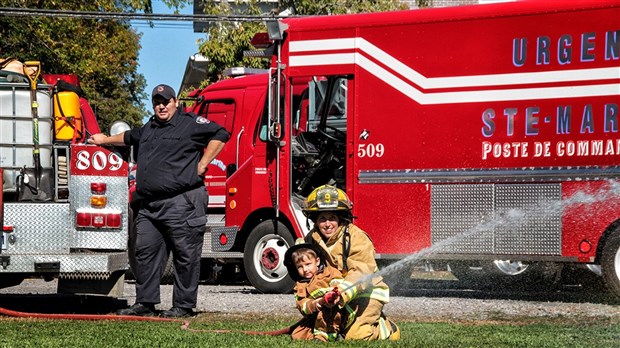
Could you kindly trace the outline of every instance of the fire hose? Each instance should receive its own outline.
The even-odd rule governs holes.
[[[241,333],[251,335],[264,335],[268,336],[289,335],[300,323],[306,319],[305,317],[294,324],[288,327],[272,331],[229,330],[227,329],[195,329],[189,328],[190,324],[190,320],[182,319],[121,315],[81,314],[57,314],[37,313],[16,311],[0,307],[0,314],[11,317],[26,318],[49,319],[76,320],[90,321],[103,320],[130,321],[170,322],[177,322],[182,324],[181,329],[193,332],[220,333]],[[334,289],[326,293],[323,297],[323,302],[331,304],[336,304],[340,296],[340,292],[336,286]]]
[[[165,318],[157,317],[150,317],[123,315],[117,315],[77,314],[56,314],[36,313],[16,311],[0,307],[0,314],[11,317],[26,318],[73,320],[94,321],[98,320],[135,321],[166,322],[176,322],[181,323],[181,329],[193,332],[220,333],[241,333],[251,335],[262,335],[271,336],[286,335],[290,334],[295,327],[301,322],[301,320],[291,326],[282,329],[271,331],[228,330],[210,329],[195,329],[189,328],[191,321],[184,319]]]

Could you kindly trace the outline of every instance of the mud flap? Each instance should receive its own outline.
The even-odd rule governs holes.
[[[54,193],[53,168],[41,168],[39,171],[39,178],[37,178],[36,168],[22,168],[18,181],[19,192],[18,201],[51,201],[54,197]]]

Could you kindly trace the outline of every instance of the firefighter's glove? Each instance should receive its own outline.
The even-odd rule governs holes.
[[[334,287],[334,289],[326,293],[323,297],[324,302],[326,307],[330,308],[334,306],[339,302],[341,297],[339,291],[337,287]]]

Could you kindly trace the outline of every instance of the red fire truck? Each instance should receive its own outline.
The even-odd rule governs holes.
[[[19,62],[11,62],[20,69],[10,69],[6,60],[0,71],[0,173],[2,177],[2,193],[0,200],[0,220],[3,228],[0,237],[0,288],[19,284],[26,278],[41,277],[47,280],[58,279],[58,291],[65,293],[89,293],[122,296],[125,272],[128,267],[127,247],[128,226],[128,163],[123,159],[124,151],[83,144],[88,134],[100,133],[96,118],[88,102],[81,94],[77,77],[73,75],[45,75],[40,79],[41,66],[39,62],[27,62],[23,65]],[[112,126],[120,131],[129,126],[121,122]]]
[[[600,267],[605,284],[620,296],[620,182],[620,140],[618,123],[620,95],[620,1],[571,1],[554,2],[530,1],[396,12],[288,19],[268,22],[268,33],[261,35],[265,50],[253,53],[272,59],[270,71],[237,70],[242,76],[222,80],[192,94],[197,101],[190,109],[226,126],[233,137],[210,170],[207,180],[213,205],[203,256],[227,265],[241,265],[252,284],[262,292],[288,291],[292,284],[282,263],[286,248],[309,231],[309,224],[301,212],[301,204],[311,190],[328,182],[346,190],[352,200],[356,223],[373,238],[379,261],[393,262],[430,247],[424,258],[437,265],[450,264],[453,271],[464,278],[467,271],[490,264],[515,275],[543,264],[581,264]]]

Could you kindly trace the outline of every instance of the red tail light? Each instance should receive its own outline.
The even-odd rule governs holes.
[[[119,213],[112,213],[107,215],[106,222],[107,226],[111,228],[117,228],[121,227],[121,221],[122,223],[121,214]]]
[[[105,194],[107,189],[107,184],[102,182],[91,182],[90,186],[91,188],[91,192],[92,194],[101,195]]]
[[[91,213],[82,212],[78,212],[77,214],[76,221],[76,225],[80,227],[90,227],[91,225],[92,217]]]
[[[122,217],[121,213],[117,212],[95,211],[79,211],[76,215],[76,227],[83,228],[120,228],[122,225]]]

